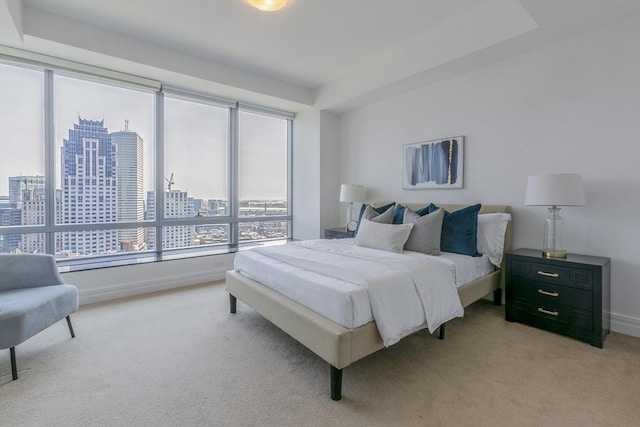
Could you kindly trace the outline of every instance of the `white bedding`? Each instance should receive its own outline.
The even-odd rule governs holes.
[[[258,248],[236,254],[235,268],[248,277],[254,279],[347,328],[358,327],[374,319],[386,346],[396,343],[400,338],[426,326],[433,332],[438,326],[454,317],[463,316],[463,311],[455,287],[473,280],[486,270],[491,271],[490,262],[477,258],[445,253],[440,256],[431,256],[415,252],[393,253],[354,246],[352,239],[293,242],[279,247]]]

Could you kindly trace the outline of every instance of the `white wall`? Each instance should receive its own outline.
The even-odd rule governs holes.
[[[78,287],[80,298],[80,304],[87,304],[169,289],[221,280],[225,279],[225,272],[233,268],[234,254],[221,254],[184,259],[106,268],[64,273],[62,275],[65,281]]]
[[[540,248],[546,208],[523,206],[527,175],[568,171],[581,173],[585,182],[587,205],[583,207],[567,207],[562,210],[567,226],[567,245],[571,252],[611,257],[612,261],[612,330],[640,336],[640,20],[634,19],[582,35],[553,46],[531,52],[431,86],[344,114],[340,119],[340,181],[366,184],[369,200],[510,204],[513,208],[514,247]],[[403,144],[456,135],[465,135],[465,188],[461,190],[405,191],[401,189],[400,151]]]
[[[293,224],[293,239],[316,239],[322,237],[323,229],[339,226],[338,214],[335,208],[338,203],[339,196],[338,165],[338,150],[339,124],[338,117],[333,114],[315,109],[308,109],[296,115],[293,132],[293,211],[294,215]]]

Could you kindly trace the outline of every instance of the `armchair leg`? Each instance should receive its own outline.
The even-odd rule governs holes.
[[[10,350],[10,354],[12,373],[12,377],[13,381],[18,379],[17,371],[17,367],[15,353],[15,347],[11,347]]]
[[[70,316],[67,316],[66,318],[67,322],[70,332],[72,338],[75,338],[75,335],[70,318]]]

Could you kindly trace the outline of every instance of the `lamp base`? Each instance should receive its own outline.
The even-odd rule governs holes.
[[[567,258],[567,253],[566,251],[558,250],[542,250],[542,256],[546,258],[565,259]]]

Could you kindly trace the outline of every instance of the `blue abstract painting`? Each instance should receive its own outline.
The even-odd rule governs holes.
[[[402,153],[403,163],[403,189],[438,189],[463,188],[463,165],[464,137],[459,136],[449,138],[403,145]]]

